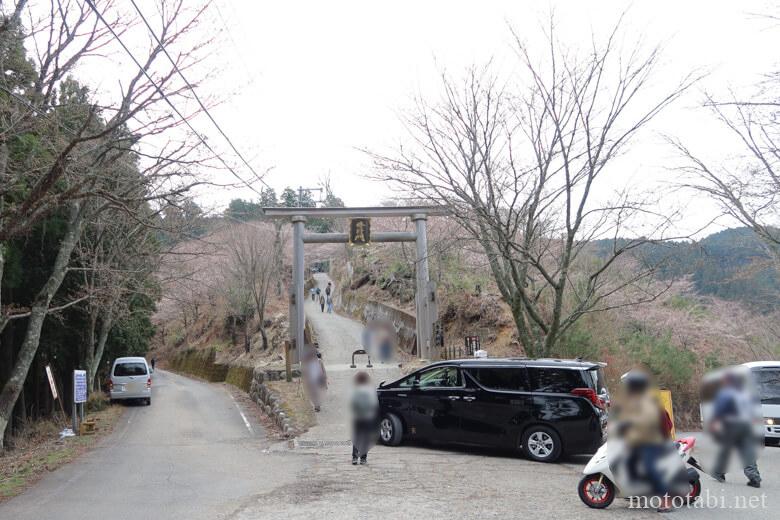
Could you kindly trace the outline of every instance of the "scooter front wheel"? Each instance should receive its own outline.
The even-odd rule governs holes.
[[[582,478],[578,486],[578,493],[581,500],[589,507],[597,509],[602,509],[607,507],[611,504],[615,497],[615,486],[610,480],[601,474],[591,474]]]

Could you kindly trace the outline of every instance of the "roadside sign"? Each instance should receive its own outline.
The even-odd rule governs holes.
[[[46,365],[45,369],[49,383],[52,394],[54,400],[58,400],[58,395],[56,387],[51,369],[50,365]]]
[[[87,401],[87,379],[85,370],[74,370],[73,374],[74,394],[74,403],[83,403]]]
[[[370,241],[370,218],[354,218],[350,220],[349,243],[353,245],[367,245]]]

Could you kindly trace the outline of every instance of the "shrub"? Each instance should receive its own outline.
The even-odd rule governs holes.
[[[89,394],[86,404],[86,408],[87,412],[97,412],[105,409],[109,404],[109,398],[104,392],[100,391],[96,391]]]
[[[576,358],[580,357],[592,361],[598,361],[602,356],[602,349],[594,340],[593,335],[584,327],[576,323],[559,339],[554,351],[554,355],[561,358]]]
[[[635,362],[643,365],[653,373],[659,385],[664,386],[670,389],[684,391],[688,390],[690,380],[695,371],[696,357],[694,353],[677,347],[671,341],[671,333],[660,337],[641,332],[634,332],[625,341],[626,350]]]

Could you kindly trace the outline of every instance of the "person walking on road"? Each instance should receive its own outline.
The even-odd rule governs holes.
[[[367,462],[367,454],[375,440],[378,427],[378,415],[379,405],[376,390],[371,383],[368,373],[361,371],[356,374],[350,402],[352,417],[352,465],[359,463],[364,466]]]
[[[333,300],[332,296],[327,296],[326,302],[327,304],[327,312],[330,313],[328,314],[333,313]]]
[[[324,295],[320,295],[319,298],[319,302],[321,309],[322,313],[323,312],[325,311],[326,299]]]
[[[316,291],[314,287],[313,287],[311,288],[310,289],[310,296],[312,301],[316,301]]]
[[[761,478],[757,464],[756,444],[757,440],[754,435],[752,425],[752,406],[750,397],[745,388],[745,383],[737,374],[728,373],[723,377],[722,386],[714,398],[712,431],[715,439],[719,443],[719,448],[712,476],[720,482],[724,482],[730,456],[733,449],[738,451],[743,467],[743,471],[748,480],[747,486],[760,488]]]
[[[156,362],[156,358],[154,357],[152,357],[151,360],[151,368],[153,372],[155,369]]]
[[[327,387],[327,378],[321,358],[321,354],[312,349],[306,354],[304,368],[304,376],[307,392],[315,412],[319,412],[321,408],[322,393]]]
[[[332,293],[332,282],[329,281],[327,284],[325,291],[326,296],[330,297]]]

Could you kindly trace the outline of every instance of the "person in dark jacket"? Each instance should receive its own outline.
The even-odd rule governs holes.
[[[356,374],[354,381],[354,386],[350,402],[352,417],[352,465],[359,464],[363,465],[367,463],[367,454],[376,437],[379,405],[376,390],[372,384],[368,373],[361,371]]]

